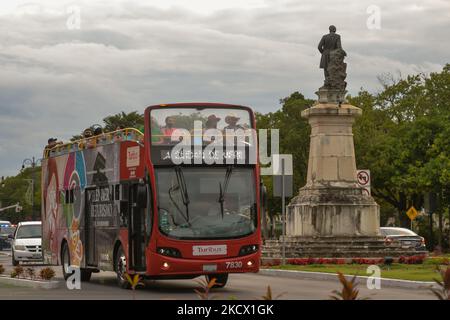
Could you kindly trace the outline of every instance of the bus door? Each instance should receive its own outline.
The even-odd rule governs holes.
[[[90,202],[92,198],[91,193],[96,192],[95,188],[87,189],[85,193],[85,242],[84,240],[86,265],[91,266],[97,266],[96,252],[95,248],[96,244],[96,237],[95,218],[92,214],[91,209],[90,211],[91,206]]]
[[[145,184],[136,182],[131,184],[129,190],[129,206],[128,211],[129,215],[128,220],[129,221],[128,228],[128,235],[129,247],[128,245],[129,252],[128,257],[130,269],[137,271],[146,271],[145,262],[145,220],[147,201],[147,189]]]

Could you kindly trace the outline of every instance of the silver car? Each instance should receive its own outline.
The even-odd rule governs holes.
[[[386,245],[394,242],[398,242],[404,248],[412,248],[418,251],[427,251],[426,245],[425,243],[425,239],[417,234],[411,230],[405,228],[393,227],[381,227],[380,229],[381,233],[385,238]]]

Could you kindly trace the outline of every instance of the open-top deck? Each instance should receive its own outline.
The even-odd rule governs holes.
[[[114,131],[100,134],[95,136],[83,138],[78,140],[65,143],[59,144],[51,148],[45,147],[43,158],[48,158],[57,156],[68,153],[82,150],[95,148],[98,146],[111,144],[116,142],[127,141],[134,141],[139,143],[143,143],[144,134],[140,131],[134,128],[128,128]]]

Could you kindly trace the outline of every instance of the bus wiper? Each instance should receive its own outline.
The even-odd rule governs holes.
[[[224,214],[224,205],[225,195],[227,191],[228,185],[233,169],[233,167],[232,166],[228,166],[227,169],[225,176],[224,184],[223,188],[222,185],[219,181],[219,192],[220,190],[218,202],[220,203],[221,215],[223,220]]]
[[[185,205],[186,211],[186,215],[185,219],[189,225],[189,204],[190,202],[186,184],[183,172],[181,167],[176,165],[175,169],[178,185],[180,186],[180,190],[183,203]]]

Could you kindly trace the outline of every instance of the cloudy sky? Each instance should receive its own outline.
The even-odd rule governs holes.
[[[313,99],[315,90],[322,85],[322,71],[318,69],[320,57],[316,47],[321,36],[326,33],[330,24],[335,24],[342,37],[343,46],[348,54],[348,91],[354,94],[362,87],[375,92],[379,89],[376,76],[387,72],[404,74],[437,71],[449,60],[450,1],[446,0],[247,0],[197,0],[63,1],[59,0],[23,1],[0,1],[0,176],[16,174],[24,158],[39,157],[48,137],[68,138],[94,123],[100,123],[104,117],[122,111],[143,111],[146,106],[159,103],[195,101],[224,102],[248,105],[261,112],[273,111],[279,108],[279,100],[297,90]]]

